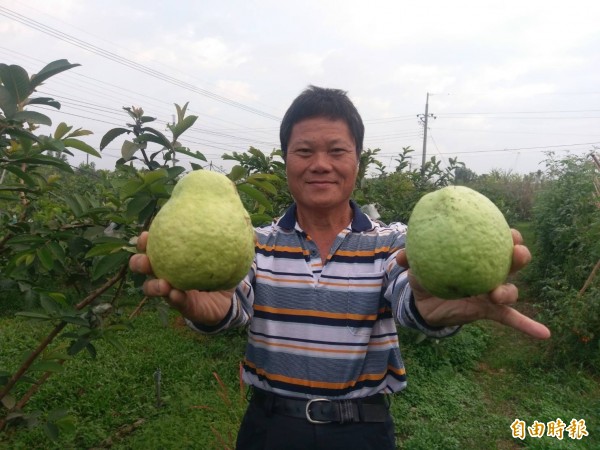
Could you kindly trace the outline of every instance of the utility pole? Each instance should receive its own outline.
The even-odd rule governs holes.
[[[423,114],[416,115],[423,124],[424,130],[422,157],[421,175],[424,174],[426,159],[427,132],[428,128],[428,118],[431,117],[435,119],[436,117],[428,112],[428,107],[429,93],[427,93],[426,99],[425,112],[424,116]]]

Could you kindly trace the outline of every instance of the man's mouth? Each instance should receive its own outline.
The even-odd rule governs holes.
[[[324,185],[335,184],[335,182],[334,181],[320,180],[314,180],[312,181],[307,181],[307,184],[316,185]]]

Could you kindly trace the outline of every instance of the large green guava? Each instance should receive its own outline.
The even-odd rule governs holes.
[[[249,215],[243,206],[233,182],[223,175],[212,171],[199,170],[188,173],[176,185],[170,198],[159,211],[149,229],[146,253],[149,258],[155,275],[168,281],[172,286],[182,290],[196,289],[206,291],[224,290],[235,287],[248,272],[254,257],[254,232]]]
[[[512,263],[513,242],[510,228],[501,212],[488,198],[472,189],[461,186],[449,186],[423,196],[414,207],[409,220],[406,239],[406,254],[411,271],[421,286],[434,295],[446,299],[455,299],[487,293],[503,283],[507,277]]]

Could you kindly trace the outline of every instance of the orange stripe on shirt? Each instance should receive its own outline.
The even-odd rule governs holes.
[[[277,308],[261,305],[257,305],[255,304],[253,309],[274,314],[281,314],[298,316],[319,317],[337,319],[345,319],[362,320],[366,319],[375,320],[378,314],[363,315],[346,313],[338,313],[319,311],[284,308]],[[379,314],[383,312],[385,308],[381,308],[378,312]]]
[[[305,250],[300,247],[283,246],[271,245],[267,245],[256,243],[256,247],[266,251],[277,251],[291,253],[301,253],[307,255],[310,253],[309,250]]]
[[[271,347],[287,348],[292,349],[307,351],[316,352],[335,353],[352,354],[366,354],[366,349],[362,350],[349,350],[335,349],[317,348],[308,346],[304,346],[288,344],[284,344],[276,343],[269,341],[261,339],[252,338],[253,342],[261,343]]]
[[[315,282],[313,280],[297,279],[284,279],[286,278],[268,276],[260,273],[257,273],[256,278],[259,279],[264,279],[277,282],[280,283],[287,283],[298,284],[296,283],[305,284],[311,284]]]
[[[360,257],[371,256],[380,253],[385,253],[390,252],[390,247],[386,246],[387,247],[382,247],[371,250],[357,250],[353,251],[337,250],[336,255],[351,257]]]
[[[260,369],[245,359],[245,364],[253,369],[258,374],[272,380],[302,386],[318,388],[335,389],[344,389],[355,386],[359,382],[367,380],[382,380],[385,376],[387,372],[392,372],[401,376],[405,374],[405,370],[396,368],[391,366],[387,366],[387,371],[383,373],[371,374],[363,374],[355,380],[343,383],[308,380],[276,374],[267,373],[264,369]]]

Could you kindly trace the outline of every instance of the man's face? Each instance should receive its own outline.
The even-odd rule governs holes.
[[[299,208],[317,209],[325,211],[348,203],[354,187],[358,169],[358,161],[356,151],[356,144],[347,124],[342,120],[333,120],[322,117],[315,117],[298,122],[293,126],[288,145],[286,160],[286,170],[289,188]]]

